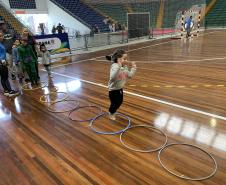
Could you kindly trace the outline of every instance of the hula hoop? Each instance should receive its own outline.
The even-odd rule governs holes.
[[[51,86],[46,86],[49,90],[50,88],[52,93],[53,92],[56,92],[60,89],[56,86],[53,86],[49,87]],[[56,90],[52,90],[54,87],[55,89]]]
[[[102,108],[100,106],[90,105],[88,106],[81,106],[71,111],[68,116],[70,120],[78,122],[88,122],[96,118],[96,116],[92,118],[84,120],[77,120],[72,118],[71,115],[72,113],[79,110],[79,109],[90,108],[90,107],[99,109],[100,113],[98,115],[102,113]]]
[[[97,116],[97,117],[92,120],[91,121],[89,126],[91,129],[92,130],[98,134],[110,135],[114,135],[119,134],[123,132],[128,129],[131,125],[131,119],[127,116],[123,114],[117,113],[114,114],[119,115],[127,119],[128,119],[128,126],[127,124],[126,128],[123,129],[115,132],[107,132],[99,131],[93,128],[93,125],[95,121],[101,117],[103,117],[105,115],[109,115],[109,113],[103,113]]]
[[[181,143],[183,144],[176,143],[172,143],[174,144],[169,144],[167,145],[159,151],[158,155],[158,159],[161,165],[165,170],[173,175],[182,179],[190,180],[194,181],[198,181],[205,180],[213,176],[216,172],[218,168],[217,165],[216,161],[212,155],[206,151],[199,147],[191,144]],[[179,175],[170,170],[165,166],[161,160],[161,155],[162,151],[168,147],[172,146],[174,145],[184,145],[194,147],[200,150],[206,154],[211,158],[213,162],[215,167],[213,171],[210,175],[204,177],[194,178],[188,177],[183,175]]]
[[[120,134],[120,141],[122,145],[128,149],[129,149],[136,152],[147,153],[155,152],[161,149],[167,144],[168,138],[166,134],[162,131],[159,129],[152,126],[146,125],[136,125],[138,126],[133,126],[129,128]],[[158,130],[155,132],[161,133],[161,136],[162,134],[165,138],[165,140],[164,144],[159,147],[155,149],[144,150],[138,149],[133,148],[125,144],[125,143],[122,138],[124,133],[125,133],[130,129],[136,128],[139,127],[144,127],[150,130]]]
[[[58,102],[63,101],[68,98],[69,95],[67,93],[63,92],[50,92],[50,93],[42,95],[40,98],[40,102],[45,103],[54,103]],[[51,101],[47,101],[43,100],[43,98],[49,95],[53,95],[51,94],[64,94],[64,97],[59,100]]]
[[[31,91],[44,88],[48,86],[46,83],[47,82],[40,82],[40,86],[36,87],[31,89],[25,88],[29,83],[24,84],[22,87],[23,90],[26,91]],[[43,85],[42,86],[42,84],[43,84]]]
[[[62,101],[56,102],[50,104],[48,107],[48,111],[52,112],[53,113],[64,113],[69,112],[77,108],[78,108],[79,104],[79,101],[77,100],[66,100]],[[58,110],[51,109],[51,106],[57,104],[58,103],[62,103],[63,102],[76,102],[75,106],[72,108],[68,110],[60,111],[56,111]]]

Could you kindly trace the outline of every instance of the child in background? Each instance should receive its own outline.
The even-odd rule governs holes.
[[[53,77],[51,76],[50,65],[51,60],[49,51],[47,50],[45,44],[41,44],[40,47],[40,51],[39,56],[43,59],[41,59],[43,66],[44,64],[45,69],[47,72],[49,77]]]
[[[19,79],[19,83],[22,84],[24,74],[23,76],[23,74],[22,65],[20,61],[19,62],[18,48],[20,45],[20,41],[17,39],[13,45],[12,51],[12,55],[13,63],[15,64],[16,68],[16,72]]]
[[[127,80],[133,76],[135,74],[136,70],[136,66],[135,62],[131,62],[132,66],[130,69],[127,67],[128,62],[127,61],[127,55],[125,51],[120,49],[121,50],[117,50],[112,56],[106,56],[107,61],[108,60],[112,60],[114,62],[111,66],[110,73],[110,78],[108,86],[109,88],[109,96],[111,104],[109,108],[109,117],[111,120],[115,120],[116,119],[115,114],[117,110],[121,105],[123,101],[123,88]]]
[[[30,79],[32,85],[38,85],[38,77],[36,69],[36,66],[37,58],[33,51],[32,46],[28,45],[28,40],[24,38],[22,40],[22,45],[18,48],[19,60],[22,64],[23,67],[27,73]]]

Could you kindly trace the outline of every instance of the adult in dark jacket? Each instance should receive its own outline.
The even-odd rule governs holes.
[[[6,58],[6,50],[3,44],[4,36],[4,35],[1,31],[0,34],[0,71],[1,83],[4,90],[4,94],[5,96],[9,96],[10,97],[15,96],[19,94],[20,93],[13,90],[12,89],[10,83],[8,79],[8,70]]]
[[[6,50],[7,56],[8,66],[9,64],[9,70],[11,74],[12,79],[15,80],[16,78],[16,68],[14,64],[13,65],[12,56],[12,48],[14,43],[16,39],[16,35],[13,29],[8,29],[7,24],[5,22],[1,22],[0,26],[0,30],[3,34],[3,40],[2,44],[3,44]]]

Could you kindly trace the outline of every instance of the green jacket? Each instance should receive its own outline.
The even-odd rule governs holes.
[[[32,46],[28,45],[24,46],[23,45],[19,47],[18,50],[19,57],[19,61],[25,64],[30,63],[35,63],[37,61],[37,57],[35,55],[33,51]]]

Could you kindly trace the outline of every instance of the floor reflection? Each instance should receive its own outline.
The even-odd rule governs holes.
[[[11,113],[0,101],[0,123],[2,123],[4,121],[10,120],[11,118]]]
[[[14,103],[17,113],[21,113],[21,107],[18,100],[18,98],[17,96],[14,100]]]
[[[218,131],[217,132],[215,128],[217,125],[217,120],[213,118],[209,121],[208,125],[201,124],[203,123],[194,122],[190,120],[186,120],[178,117],[172,116],[170,114],[166,113],[162,113],[154,120],[154,125],[159,128],[164,129],[171,133],[179,135],[188,139],[194,140],[197,142],[208,145],[226,152],[226,134],[224,134]]]
[[[68,92],[66,91],[72,92],[77,90],[81,88],[81,81],[79,80],[71,80],[73,81],[65,82],[56,83],[55,86],[58,87],[59,90],[57,91],[62,92]]]

